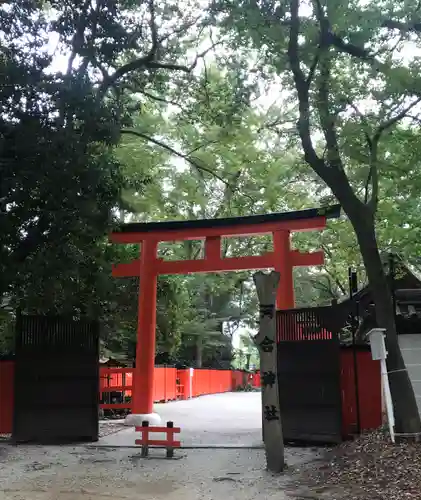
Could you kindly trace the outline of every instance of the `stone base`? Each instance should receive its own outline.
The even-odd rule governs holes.
[[[125,418],[124,425],[127,426],[141,426],[143,421],[148,421],[150,426],[159,426],[161,423],[161,418],[158,414],[154,413],[148,414],[130,414]]]

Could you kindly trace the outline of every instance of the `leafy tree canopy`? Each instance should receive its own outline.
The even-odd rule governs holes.
[[[361,254],[361,220],[365,231],[376,227],[375,245],[382,251],[394,250],[414,262],[419,252],[419,204],[419,58],[408,55],[408,46],[419,47],[417,13],[408,2],[350,2],[232,2],[225,0],[211,3],[115,0],[27,2],[3,2],[0,11],[0,62],[3,78],[0,88],[0,267],[0,297],[10,311],[19,305],[31,311],[95,315],[101,319],[104,351],[120,356],[132,351],[136,336],[138,280],[111,278],[111,263],[128,261],[138,255],[137,246],[109,246],[106,235],[117,221],[130,220],[165,220],[237,216],[298,209],[341,201],[350,220],[333,221],[325,232],[294,235],[293,245],[303,250],[325,249],[326,261],[321,269],[296,269],[296,300],[298,305],[321,304],[346,294],[348,265],[358,266],[362,284],[370,277],[367,255]],[[231,361],[230,338],[241,327],[255,328],[256,297],[249,273],[228,273],[223,276],[163,276],[158,283],[157,358],[159,362],[187,361],[213,365],[220,359]],[[230,238],[223,242],[224,255],[257,254],[271,249],[270,238]],[[160,255],[168,259],[202,257],[201,241],[160,245]],[[0,345],[9,339],[11,316],[8,312],[1,324]]]

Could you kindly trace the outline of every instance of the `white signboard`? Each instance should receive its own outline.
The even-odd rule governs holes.
[[[369,335],[372,358],[374,360],[386,360],[387,354],[385,344],[384,335],[385,329],[381,328],[371,329]]]
[[[387,369],[386,363],[387,353],[385,345],[385,329],[380,328],[376,328],[369,331],[369,336],[372,355],[372,360],[380,360],[382,383],[385,399],[390,433],[392,442],[395,442],[394,427],[395,423],[392,399],[391,394]]]

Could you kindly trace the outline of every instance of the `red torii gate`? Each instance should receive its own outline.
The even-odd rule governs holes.
[[[132,414],[140,417],[130,419],[131,423],[141,425],[141,421],[150,418],[152,424],[160,420],[153,415],[153,385],[155,352],[157,275],[214,272],[271,268],[281,273],[281,277],[276,304],[278,309],[289,309],[294,307],[293,268],[297,266],[312,266],[324,264],[323,252],[302,253],[290,247],[290,234],[294,231],[308,231],[325,229],[327,218],[338,218],[340,214],[340,205],[330,207],[264,215],[218,219],[124,224],[109,237],[113,243],[141,244],[140,258],[128,263],[124,263],[113,266],[113,277],[140,276],[141,282],[139,297],[136,360],[133,381],[133,399]],[[221,258],[221,237],[260,235],[272,233],[274,250],[259,256],[231,257]],[[158,243],[182,240],[205,240],[205,255],[203,259],[191,260],[167,261],[157,257]]]

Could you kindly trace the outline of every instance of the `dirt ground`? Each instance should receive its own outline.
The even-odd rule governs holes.
[[[302,499],[302,488],[294,486],[293,478],[305,467],[320,457],[320,450],[292,448],[286,450],[287,469],[284,474],[276,477],[266,472],[264,451],[255,447],[261,445],[261,428],[260,395],[255,393],[232,393],[202,397],[186,401],[156,406],[155,411],[161,414],[163,421],[170,420],[182,428],[181,442],[190,448],[177,450],[175,459],[167,460],[163,450],[153,450],[149,459],[141,459],[139,448],[133,447],[136,436],[133,429],[123,428],[120,422],[102,422],[100,428],[102,437],[96,446],[62,446],[58,447],[26,446],[14,447],[0,442],[0,500],[132,500],[230,500],[285,500],[293,498]],[[201,446],[232,446],[228,449],[190,449],[195,443]]]
[[[223,499],[260,500],[272,499],[283,500],[294,498],[294,490],[302,498],[301,494],[293,485],[293,477],[305,463],[315,459],[318,453],[314,450],[290,449],[286,454],[289,467],[282,476],[273,476],[265,471],[264,451],[258,450],[239,449],[219,450],[179,450],[174,460],[165,459],[163,450],[156,450],[150,459],[142,459],[138,450],[125,448],[113,449],[84,446],[72,447],[43,447],[33,446],[15,447],[0,444],[0,500],[97,500],[102,499],[127,500],[132,499],[199,500],[219,500]]]
[[[133,428],[126,428],[121,421],[105,421],[100,423],[100,440],[93,445],[75,446],[13,446],[0,439],[0,500],[155,500],[421,500],[421,445],[408,443],[392,444],[387,433],[381,431],[370,433],[331,449],[323,448],[286,448],[285,453],[287,467],[281,475],[275,476],[265,472],[265,458],[261,440],[260,395],[255,393],[229,393],[155,406],[164,421],[170,420],[182,428],[181,441],[186,448],[177,451],[174,460],[166,459],[164,450],[152,450],[149,459],[141,458],[139,448],[133,444],[137,436]]]
[[[141,459],[139,449],[125,447],[115,448],[96,446],[63,446],[59,447],[23,446],[16,447],[0,442],[0,500],[129,500],[133,499],[180,500],[367,500],[419,500],[421,496],[421,445],[408,443],[393,445],[387,435],[377,431],[331,449],[285,448],[287,467],[281,475],[276,476],[266,473],[264,451],[250,448],[206,449],[180,449],[173,460],[166,459],[163,450],[154,450],[148,459]]]

